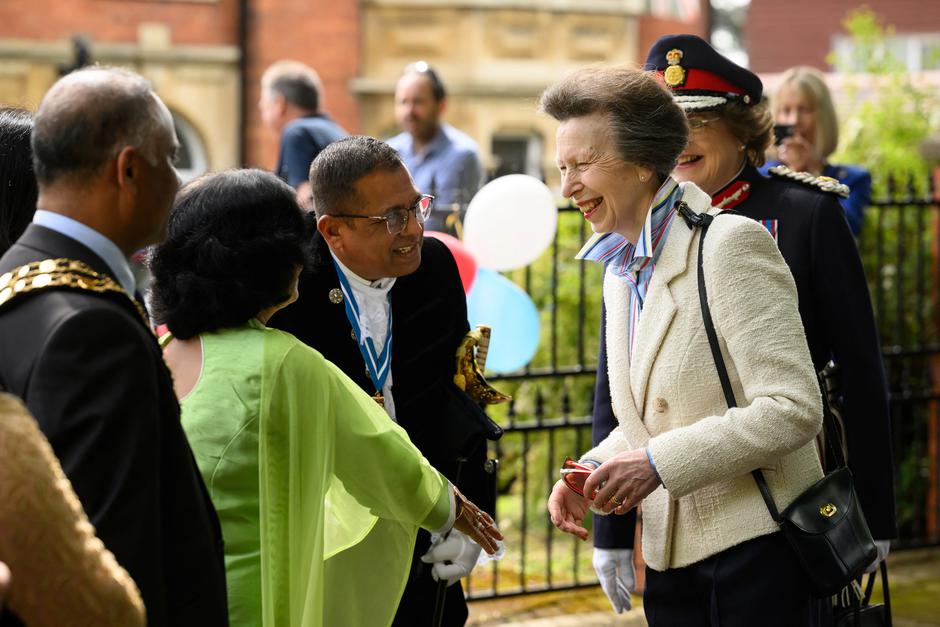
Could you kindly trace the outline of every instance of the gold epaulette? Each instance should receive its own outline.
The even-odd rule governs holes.
[[[768,173],[776,177],[801,183],[808,187],[821,191],[834,194],[843,198],[848,198],[851,189],[846,185],[841,183],[834,178],[826,176],[818,176],[808,172],[803,172],[795,171],[783,165],[780,165],[769,168]]]
[[[16,268],[0,276],[0,309],[8,305],[19,297],[30,293],[55,288],[98,293],[114,293],[122,295],[132,302],[145,324],[149,328],[149,319],[146,312],[141,305],[123,290],[118,283],[108,276],[98,273],[86,264],[82,262],[64,258],[37,261]]]
[[[466,393],[472,400],[481,405],[495,404],[510,401],[511,397],[498,391],[488,384],[484,377],[482,370],[485,366],[491,331],[489,327],[484,325],[478,325],[476,329],[467,333],[457,350],[456,357],[456,373],[453,378],[455,385]]]

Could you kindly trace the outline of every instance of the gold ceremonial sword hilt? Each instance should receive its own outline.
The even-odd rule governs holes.
[[[453,378],[455,385],[466,393],[472,399],[479,404],[484,405],[496,404],[510,401],[512,397],[498,391],[488,384],[483,374],[491,335],[491,330],[489,326],[477,325],[477,328],[468,332],[462,341],[456,353],[456,373]]]

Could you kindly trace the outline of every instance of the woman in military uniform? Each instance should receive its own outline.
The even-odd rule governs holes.
[[[860,258],[839,201],[851,191],[834,179],[772,166],[767,178],[756,169],[763,164],[765,150],[772,141],[772,118],[762,94],[762,83],[756,75],[728,60],[700,38],[690,35],[663,36],[649,51],[646,67],[660,73],[679,104],[686,110],[692,131],[688,148],[682,154],[673,175],[679,181],[693,181],[713,197],[713,205],[760,221],[773,234],[797,284],[801,316],[815,367],[819,371],[832,359],[840,366],[848,460],[867,521],[879,547],[879,559],[887,553],[890,539],[897,535],[890,422],[887,389],[877,329]]]

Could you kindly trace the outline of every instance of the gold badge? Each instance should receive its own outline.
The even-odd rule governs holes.
[[[329,291],[328,296],[330,302],[334,304],[339,304],[343,302],[344,298],[341,289],[337,288],[334,288]]]
[[[825,517],[830,518],[836,514],[837,510],[836,506],[832,503],[827,503],[820,508],[820,514]]]
[[[384,408],[385,407],[384,396],[380,393],[382,392],[377,391],[372,397],[372,401],[373,399],[379,406]]]
[[[683,52],[678,49],[671,49],[666,54],[666,58],[668,65],[663,74],[665,83],[670,87],[674,88],[683,85],[686,79],[686,73],[684,68],[679,64],[683,56]]]

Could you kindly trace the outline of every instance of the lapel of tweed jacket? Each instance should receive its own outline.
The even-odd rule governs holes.
[[[690,252],[691,243],[698,240],[681,216],[676,216],[667,236],[662,252],[657,262],[647,293],[647,303],[642,312],[635,333],[634,346],[635,350],[630,367],[631,390],[636,407],[642,417],[645,405],[647,386],[652,368],[661,346],[677,311],[676,303],[679,296],[672,293],[670,283],[678,276],[684,273],[691,263],[694,271],[694,250]],[[692,183],[686,183],[681,185],[683,190],[682,200],[698,214],[711,209],[710,198]]]
[[[635,448],[645,445],[650,435],[643,423],[631,393],[627,330],[627,318],[629,314],[628,298],[629,288],[625,282],[607,271],[604,278],[603,295],[606,312],[606,322],[605,335],[607,350],[607,364],[612,407],[625,436],[630,445]]]

